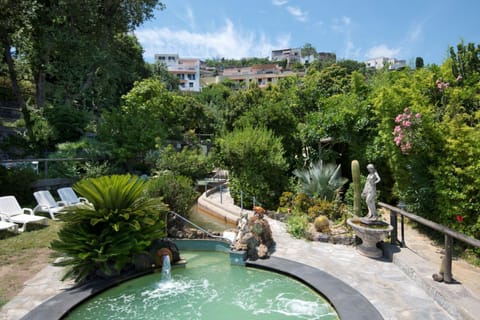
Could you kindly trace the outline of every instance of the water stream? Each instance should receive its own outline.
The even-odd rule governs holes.
[[[163,256],[162,265],[162,273],[161,282],[166,282],[171,281],[171,268],[170,257],[168,254]]]

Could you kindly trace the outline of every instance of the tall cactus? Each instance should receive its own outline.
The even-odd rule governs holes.
[[[360,216],[361,212],[361,195],[360,174],[360,170],[359,163],[357,160],[353,160],[351,163],[352,180],[354,197],[353,195],[353,211],[355,215]]]

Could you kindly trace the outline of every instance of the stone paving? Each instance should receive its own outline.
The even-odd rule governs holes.
[[[458,260],[454,261],[452,269],[453,276],[458,282],[454,284],[439,283],[432,280],[432,274],[439,271],[442,252],[436,246],[432,245],[430,240],[409,226],[406,226],[405,235],[406,248],[385,246],[393,257],[391,262],[386,259],[371,259],[357,253],[355,247],[321,242],[313,242],[294,238],[286,232],[285,224],[276,220],[269,220],[276,245],[273,255],[303,263],[329,273],[345,282],[357,290],[373,303],[385,319],[416,319],[477,319],[480,312],[480,269]],[[228,190],[224,190],[222,197],[222,216],[227,212],[239,216],[239,208],[233,204],[233,200],[229,197]],[[216,205],[221,201],[219,193],[213,193],[207,198],[198,200]]]
[[[354,247],[320,242],[313,242],[293,238],[285,231],[285,224],[275,220],[269,220],[275,242],[274,256],[292,260],[314,267],[329,273],[356,289],[374,305],[385,319],[433,319],[437,320],[448,319],[479,319],[475,317],[480,313],[480,269],[455,261],[453,268],[453,275],[459,282],[455,284],[438,283],[431,280],[431,274],[438,272],[440,255],[435,247],[422,243],[423,238],[407,229],[407,248],[399,248],[393,254],[393,262],[383,259],[371,259],[358,254]],[[69,287],[72,283],[63,283],[59,280],[62,272],[61,268],[48,266],[25,284],[24,290],[0,310],[0,320],[15,320],[20,319],[36,306]],[[219,214],[222,218],[228,215],[230,219],[240,214],[240,208],[236,207],[226,191],[222,195],[220,204],[220,194],[213,193],[208,198],[203,195],[199,200],[199,204],[216,208],[222,207]],[[417,242],[421,244],[415,248]]]

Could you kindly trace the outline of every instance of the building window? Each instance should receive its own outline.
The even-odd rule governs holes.
[[[190,82],[189,85],[190,88],[193,88],[194,87],[194,83]]]
[[[191,80],[195,80],[195,74],[188,74],[188,79]]]

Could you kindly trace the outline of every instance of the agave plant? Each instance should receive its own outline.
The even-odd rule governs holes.
[[[144,196],[144,180],[138,177],[129,175],[114,175],[85,179],[78,182],[73,187],[76,192],[89,200],[92,205],[81,205],[68,207],[60,218],[64,223],[59,233],[59,239],[52,242],[51,247],[58,255],[64,258],[55,265],[69,267],[63,279],[72,277],[78,282],[90,279],[99,271],[107,276],[120,271],[131,262],[134,255],[145,250],[150,244],[153,239],[160,238],[165,236],[164,218],[168,208],[160,198],[148,198]]]
[[[313,198],[318,198],[330,201],[333,201],[337,195],[339,190],[339,189],[349,180],[341,176],[340,165],[336,166],[335,164],[324,164],[322,160],[318,162],[310,165],[308,169],[300,170],[297,169],[292,172],[298,178],[302,188],[302,192]]]

